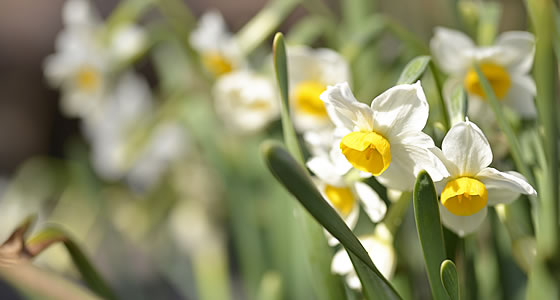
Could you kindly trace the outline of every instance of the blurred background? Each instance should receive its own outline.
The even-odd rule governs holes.
[[[63,157],[65,141],[70,137],[80,134],[77,122],[61,115],[58,109],[58,93],[46,85],[42,69],[42,64],[45,57],[54,52],[54,43],[56,35],[62,28],[61,9],[64,1],[54,0],[48,2],[28,0],[4,0],[0,5],[0,83],[0,159],[0,175],[9,176],[23,161],[34,155],[45,154],[57,157]],[[434,25],[451,26],[454,18],[450,5],[451,1],[437,0],[428,0],[414,1],[397,2],[391,1],[376,1],[380,12],[390,15],[426,41],[430,38]],[[232,31],[235,32],[261,9],[267,1],[243,0],[233,2],[213,0],[209,1],[185,1],[195,14],[200,15],[211,7],[221,11]],[[503,17],[500,26],[500,31],[527,28],[527,19],[522,1],[503,0]],[[105,17],[113,10],[119,1],[93,1],[92,1]],[[300,8],[295,10],[281,28],[285,30],[306,12]],[[149,74],[148,62],[142,62],[139,67],[144,73]],[[336,9],[337,1],[327,1],[327,4]]]

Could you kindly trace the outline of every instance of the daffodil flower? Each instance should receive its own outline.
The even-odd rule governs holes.
[[[312,49],[307,47],[299,46],[288,48],[287,55],[290,84],[290,94],[291,106],[294,119],[294,124],[297,130],[301,132],[321,129],[332,127],[324,104],[319,97],[328,86],[341,82],[350,81],[350,71],[348,63],[341,55],[334,51],[329,49]]]
[[[375,234],[372,235],[360,236],[359,240],[364,248],[368,253],[372,261],[376,267],[385,278],[391,279],[394,273],[396,266],[396,253],[392,243],[393,239],[391,234],[387,229],[384,224],[378,224],[375,229]],[[344,276],[349,287],[356,290],[361,290],[361,283],[354,269],[347,251],[343,248],[334,255],[331,265],[331,272]]]
[[[534,37],[531,33],[518,31],[505,32],[498,37],[495,44],[491,46],[477,47],[471,39],[461,32],[444,28],[435,28],[435,35],[431,41],[432,54],[442,70],[450,76],[443,88],[447,95],[458,86],[463,86],[469,95],[469,115],[475,117],[482,115],[481,120],[487,117],[487,109],[485,96],[478,76],[472,64],[478,64],[483,74],[489,81],[498,99],[525,118],[533,118],[537,115],[533,99],[536,94],[536,86],[529,74],[532,66],[535,47]]]
[[[536,191],[525,179],[521,174],[514,172],[501,172],[493,168],[488,167],[491,163],[493,158],[490,146],[485,136],[478,126],[468,120],[457,123],[449,131],[442,142],[442,150],[437,149],[433,151],[438,154],[451,175],[435,185],[441,193],[440,212],[443,224],[461,236],[468,234],[476,230],[483,221],[487,213],[487,207],[503,203],[510,203],[518,198],[519,194],[536,195]]]
[[[143,30],[133,24],[124,24],[120,26],[113,32],[107,32],[104,27],[99,16],[87,0],[68,0],[63,7],[63,22],[65,26],[63,30],[57,37],[55,48],[56,52],[45,59],[44,69],[45,75],[50,85],[62,89],[61,108],[64,114],[73,117],[85,117],[98,110],[108,95],[113,86],[109,77],[114,67],[140,53],[146,43],[146,38]],[[109,42],[104,42],[102,36],[106,34]]]
[[[316,176],[314,182],[326,201],[334,208],[343,219],[349,228],[353,229],[356,225],[358,221],[360,202],[371,222],[377,223],[383,219],[387,210],[387,206],[370,186],[357,180],[349,181],[343,176],[352,168],[347,162],[341,161],[342,158],[334,151],[316,150],[312,151],[319,155],[313,156],[307,161],[306,165]],[[328,238],[329,245],[333,246],[338,244],[338,240],[325,231]],[[331,143],[333,149],[339,148],[336,144]]]
[[[231,72],[219,78],[213,88],[213,93],[216,111],[228,128],[241,133],[251,133],[262,129],[272,121],[278,118],[280,109],[277,89],[270,79],[248,70]]]
[[[239,47],[233,35],[228,30],[224,19],[219,11],[213,10],[207,12],[201,16],[197,27],[192,32],[190,36],[190,42],[192,46],[200,55],[202,63],[207,70],[215,76],[218,77],[243,67],[244,61]]]
[[[429,150],[435,147],[433,140],[426,134],[421,131],[426,124],[429,112],[429,108],[422,88],[419,82],[411,85],[400,85],[393,87],[374,99],[371,103],[371,107],[356,100],[347,83],[343,83],[328,87],[326,91],[321,95],[321,99],[325,102],[329,116],[337,128],[337,133],[343,136],[340,143],[340,149],[348,161],[357,169],[375,175],[380,182],[390,188],[406,191],[412,189],[417,173],[424,169],[436,180],[440,180],[448,174],[443,163]]]

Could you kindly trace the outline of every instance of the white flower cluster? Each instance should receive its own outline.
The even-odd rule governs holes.
[[[63,7],[63,23],[65,27],[56,40],[55,53],[46,58],[44,68],[46,77],[51,85],[61,89],[61,109],[66,116],[82,118],[84,133],[91,143],[91,160],[94,168],[101,177],[108,180],[116,180],[125,177],[134,187],[142,190],[151,187],[168,167],[170,161],[180,156],[186,148],[187,144],[186,132],[175,120],[157,125],[152,134],[139,150],[135,149],[137,155],[132,155],[128,139],[134,129],[147,119],[152,118],[154,107],[151,90],[146,80],[140,75],[131,70],[121,70],[122,66],[127,64],[145,50],[148,44],[147,35],[140,26],[130,23],[123,23],[111,29],[103,22],[88,0],[68,0]]]

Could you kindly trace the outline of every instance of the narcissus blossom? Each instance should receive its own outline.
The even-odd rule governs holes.
[[[322,129],[333,126],[329,118],[324,103],[320,100],[320,95],[326,90],[327,86],[342,82],[350,81],[350,71],[348,63],[341,55],[334,51],[329,49],[312,49],[307,47],[300,46],[288,48],[287,55],[290,84],[290,100],[296,129],[301,132],[305,131]]]
[[[113,87],[111,83],[114,78],[110,78],[113,72],[122,62],[130,59],[142,51],[146,44],[145,31],[133,24],[124,23],[113,31],[109,31],[104,27],[98,14],[87,0],[70,0],[65,3],[63,10],[63,22],[65,26],[63,30],[57,37],[55,48],[56,52],[45,59],[44,70],[46,78],[51,86],[62,89],[61,108],[64,114],[73,117],[86,117],[97,110],[107,98],[107,94]]]
[[[359,214],[360,202],[369,219],[375,223],[380,222],[384,217],[387,210],[387,206],[370,186],[357,180],[351,180],[343,176],[352,168],[344,159],[341,154],[331,150],[323,151],[319,149],[314,149],[316,156],[312,156],[306,163],[307,167],[316,175],[314,182],[324,198],[338,213],[351,230],[356,226]],[[328,241],[331,246],[338,244],[338,241],[327,232]],[[338,148],[338,145],[331,143],[332,148]]]
[[[274,84],[269,78],[257,74],[248,70],[236,71],[225,75],[219,78],[213,88],[213,93],[216,111],[228,128],[241,133],[248,133],[257,131],[262,129],[272,121],[278,118],[280,110],[279,105],[280,101],[278,95],[277,89]]]
[[[239,47],[234,37],[229,31],[223,17],[219,11],[213,10],[204,14],[199,20],[198,26],[193,31],[190,36],[190,42],[192,46],[200,55],[203,64],[206,69],[215,76],[220,76],[240,68],[245,63]]]
[[[387,229],[384,224],[378,224],[375,229],[375,234],[358,237],[364,248],[368,253],[372,261],[376,267],[385,278],[391,279],[396,267],[396,253],[392,243],[393,239],[391,234]],[[334,255],[331,266],[332,272],[344,276],[349,287],[353,289],[360,290],[362,287],[361,283],[354,269],[347,251],[343,248]]]
[[[419,82],[411,85],[400,85],[393,87],[374,99],[371,103],[371,107],[356,100],[347,83],[343,83],[328,87],[326,91],[321,95],[321,99],[325,102],[329,116],[337,128],[337,134],[343,136],[340,143],[340,149],[348,161],[357,169],[375,175],[380,182],[390,188],[401,190],[412,190],[417,173],[424,169],[434,178],[439,180],[448,174],[441,162],[430,150],[436,146],[430,136],[422,132],[428,118],[429,108],[422,88]]]
[[[537,115],[534,100],[536,93],[536,86],[529,74],[532,66],[535,48],[534,36],[530,32],[512,31],[501,34],[493,46],[476,46],[470,38],[461,32],[445,28],[435,28],[435,35],[430,42],[432,53],[442,70],[450,75],[443,89],[449,93],[457,87],[463,85],[469,96],[469,115],[474,117],[484,113],[488,108],[485,103],[485,96],[477,74],[472,65],[478,64],[483,74],[489,81],[498,99],[516,111],[524,118],[533,118]]]
[[[490,146],[485,136],[478,126],[467,119],[467,121],[457,123],[449,131],[442,142],[442,150],[437,149],[433,152],[438,154],[451,175],[436,184],[441,193],[440,212],[443,224],[461,236],[475,231],[483,221],[487,213],[487,207],[503,203],[509,203],[517,199],[519,194],[536,195],[536,191],[521,174],[514,172],[502,172],[489,167],[493,158]]]

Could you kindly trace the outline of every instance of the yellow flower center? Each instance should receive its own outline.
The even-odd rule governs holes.
[[[367,132],[353,132],[347,135],[341,140],[340,147],[347,160],[357,169],[363,171],[368,172],[376,176],[382,174],[388,167],[391,161],[390,144],[386,138],[374,131]]]
[[[233,66],[231,62],[225,57],[219,53],[215,52],[209,52],[211,53],[206,53],[202,55],[202,61],[204,66],[211,72],[216,76],[220,76],[230,72],[233,70]]]
[[[352,191],[347,187],[338,187],[330,185],[326,185],[324,192],[328,199],[338,212],[343,216],[349,215],[353,208],[355,204],[355,200]]]
[[[488,192],[483,183],[476,179],[469,177],[460,177],[450,181],[449,181],[443,190],[441,196],[441,203],[452,213],[459,216],[469,216],[475,214],[485,207],[488,201]]]
[[[78,71],[76,75],[76,79],[77,85],[79,89],[88,92],[92,92],[99,88],[101,81],[101,77],[98,71],[94,67],[88,66],[82,66]]]
[[[312,115],[318,117],[327,117],[327,112],[324,104],[320,98],[321,93],[327,88],[322,84],[316,81],[304,81],[299,84],[295,87],[294,96],[296,109],[306,114]]]
[[[492,88],[498,99],[503,99],[511,86],[511,79],[506,69],[499,65],[492,63],[482,63],[480,66],[481,71],[488,80]],[[482,99],[486,99],[480,80],[474,68],[471,68],[467,73],[464,80],[465,89],[472,94],[479,95]]]

